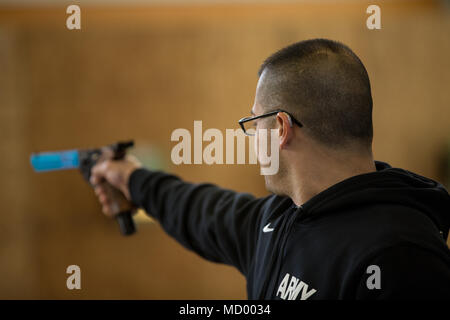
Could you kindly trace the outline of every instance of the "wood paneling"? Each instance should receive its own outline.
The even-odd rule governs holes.
[[[167,169],[190,181],[209,181],[240,191],[248,191],[260,196],[267,194],[256,165],[175,166],[170,163],[171,133],[176,128],[193,129],[193,120],[203,120],[203,128],[237,128],[237,119],[248,114],[253,101],[257,70],[263,59],[277,49],[298,40],[319,37],[337,39],[349,45],[365,63],[372,81],[374,98],[375,158],[441,180],[438,172],[439,156],[449,138],[450,101],[449,82],[450,23],[447,15],[427,2],[415,2],[382,6],[382,30],[370,31],[365,28],[366,4],[336,5],[253,5],[128,8],[82,8],[82,31],[65,30],[65,9],[0,10],[0,144],[3,155],[0,159],[3,174],[0,190],[0,207],[2,214],[0,241],[1,273],[0,298],[245,298],[245,280],[235,269],[207,262],[185,250],[166,235],[157,224],[142,224],[137,235],[127,239],[121,237],[114,222],[103,217],[93,193],[76,172],[58,172],[39,175],[33,173],[28,162],[30,152],[96,146],[131,137],[139,144],[151,143],[158,147]],[[67,291],[65,268],[72,263],[80,265],[82,272],[82,290],[78,292]]]

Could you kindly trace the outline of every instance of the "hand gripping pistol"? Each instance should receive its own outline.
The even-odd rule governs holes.
[[[90,184],[91,169],[98,162],[110,159],[113,160],[119,160],[124,158],[126,154],[126,150],[134,145],[134,141],[123,141],[99,148],[94,149],[74,150],[68,150],[56,152],[48,152],[36,153],[31,155],[31,164],[36,172],[45,172],[57,170],[79,169],[84,179]],[[111,207],[119,224],[120,230],[123,235],[132,235],[136,230],[134,222],[132,218],[132,213],[135,208],[131,206],[123,194],[118,190],[105,181],[104,186],[108,194],[112,200]]]

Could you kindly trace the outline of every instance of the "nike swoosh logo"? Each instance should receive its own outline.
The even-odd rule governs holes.
[[[270,223],[266,225],[263,229],[263,231],[264,233],[271,232],[275,229],[273,228],[268,227],[270,226]]]

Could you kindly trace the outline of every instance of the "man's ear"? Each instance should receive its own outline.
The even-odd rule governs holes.
[[[282,149],[286,147],[289,143],[292,138],[294,129],[293,127],[292,120],[287,114],[283,112],[279,112],[276,117],[276,120],[278,125],[279,133],[280,149]]]

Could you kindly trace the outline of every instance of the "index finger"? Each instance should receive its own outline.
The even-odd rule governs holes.
[[[98,163],[92,167],[91,171],[91,175],[90,180],[91,184],[95,185],[97,184],[104,178],[105,172],[107,168],[107,161],[103,161],[99,163]]]

